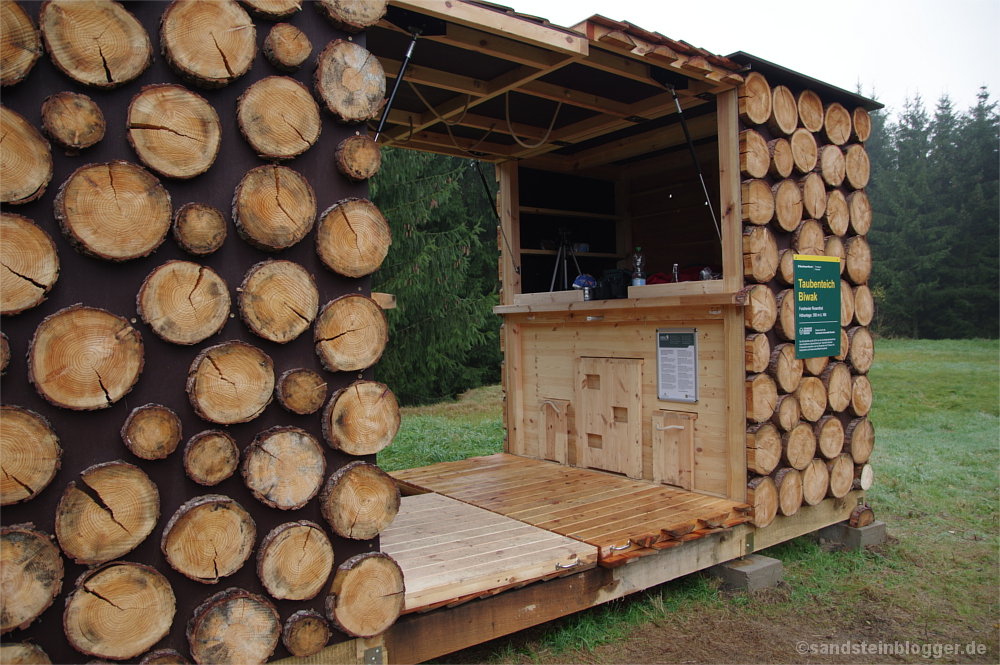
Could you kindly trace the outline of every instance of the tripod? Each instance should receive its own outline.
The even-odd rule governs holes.
[[[570,230],[564,228],[559,228],[559,245],[552,276],[550,287],[550,292],[554,291],[557,278],[561,266],[563,275],[563,290],[569,290],[569,278],[568,259],[571,255],[577,271],[577,275],[582,273],[574,250],[569,241]]]

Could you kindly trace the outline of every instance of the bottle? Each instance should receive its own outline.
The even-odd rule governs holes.
[[[674,264],[673,265],[673,280],[674,284],[679,282],[679,275],[678,264],[676,263]]]
[[[632,285],[635,286],[646,285],[645,260],[641,247],[636,247],[635,251],[632,256],[632,264],[633,270]]]

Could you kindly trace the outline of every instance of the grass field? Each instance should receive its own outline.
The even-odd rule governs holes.
[[[809,662],[999,662],[1000,605],[998,601],[1000,530],[1000,351],[997,340],[939,341],[879,340],[870,376],[876,393],[871,417],[876,427],[876,445],[872,460],[877,480],[867,496],[879,519],[889,524],[890,542],[862,551],[833,550],[805,537],[763,551],[783,562],[785,582],[779,588],[751,595],[723,593],[714,579],[702,573],[688,576],[621,600],[447,657],[444,662],[639,662],[800,662],[805,659],[792,648],[801,639],[811,642],[844,641],[983,644],[986,653],[971,655],[839,656],[810,655]],[[402,468],[500,451],[502,437],[499,388],[476,390],[453,403],[406,410],[400,436],[379,458],[386,469]]]

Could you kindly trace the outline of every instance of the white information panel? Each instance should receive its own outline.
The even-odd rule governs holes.
[[[698,402],[698,370],[697,329],[693,328],[657,329],[658,400],[693,403]]]

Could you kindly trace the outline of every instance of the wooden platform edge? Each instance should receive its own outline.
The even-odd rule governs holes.
[[[651,555],[633,559],[625,565],[614,568],[597,567],[577,574],[471,601],[455,607],[404,615],[384,635],[388,659],[383,662],[403,665],[418,663],[497,638],[646,589],[806,534],[847,519],[855,506],[865,498],[863,491],[853,491],[842,499],[827,499],[816,506],[805,507],[792,517],[780,517],[763,530],[745,524]],[[750,534],[754,539],[751,548],[747,547]]]

